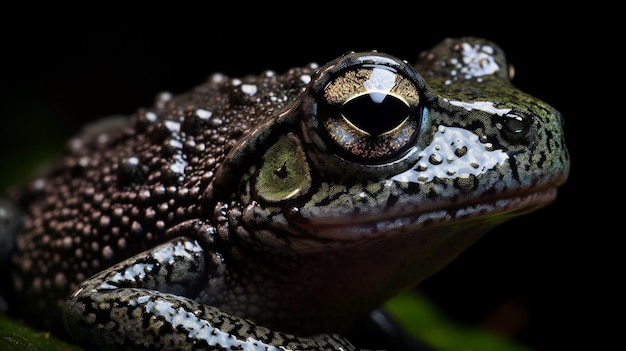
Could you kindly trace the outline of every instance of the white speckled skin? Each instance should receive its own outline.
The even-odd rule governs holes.
[[[549,204],[569,174],[569,159],[564,142],[560,114],[550,106],[516,89],[509,81],[505,56],[495,44],[478,38],[449,39],[421,55],[415,66],[379,52],[349,53],[320,67],[315,64],[293,69],[281,75],[269,71],[240,79],[214,74],[207,83],[179,96],[161,94],[151,108],[141,110],[129,118],[94,125],[69,143],[69,149],[53,170],[33,180],[25,191],[3,205],[8,221],[0,221],[0,236],[16,243],[1,272],[12,280],[11,312],[35,325],[63,335],[65,328],[86,349],[237,350],[357,350],[342,334],[388,298],[438,271],[492,227],[506,220]]]

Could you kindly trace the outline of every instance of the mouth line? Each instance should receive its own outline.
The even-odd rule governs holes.
[[[478,201],[469,201],[430,208],[426,210],[408,210],[395,216],[388,218],[379,213],[368,215],[352,216],[348,218],[318,218],[301,221],[290,221],[295,225],[314,233],[317,237],[341,241],[350,241],[361,240],[365,237],[376,237],[390,233],[406,233],[479,219],[500,223],[507,219],[537,210],[550,204],[555,200],[557,193],[557,186],[552,185],[535,191],[515,194],[503,197],[495,197]]]

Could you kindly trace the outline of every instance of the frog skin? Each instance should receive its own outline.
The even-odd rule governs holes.
[[[14,314],[38,327],[62,333],[63,324],[78,343],[87,349],[234,350],[353,350],[358,348],[342,336],[386,300],[440,270],[494,226],[550,204],[569,174],[569,159],[563,137],[562,118],[553,107],[513,87],[504,53],[496,44],[483,39],[468,37],[446,40],[420,55],[415,65],[381,52],[350,52],[322,66],[312,64],[280,74],[270,71],[238,79],[215,73],[206,83],[178,96],[159,94],[153,107],[141,109],[128,119],[115,119],[93,125],[69,142],[67,152],[51,170],[34,178],[23,191],[10,193],[14,225],[0,231],[15,235],[14,247],[3,268],[3,276],[12,281],[13,293],[5,293]]]

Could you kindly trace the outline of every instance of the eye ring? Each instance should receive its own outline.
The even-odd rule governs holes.
[[[322,148],[327,148],[343,159],[360,164],[380,164],[400,159],[414,143],[420,130],[423,100],[418,83],[422,83],[421,78],[413,71],[403,66],[404,62],[382,55],[378,56],[369,54],[361,57],[349,57],[334,71],[327,73],[327,79],[318,85],[314,96],[316,107],[313,112],[321,142],[325,143]]]

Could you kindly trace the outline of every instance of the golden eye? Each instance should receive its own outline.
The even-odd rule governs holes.
[[[418,133],[421,114],[419,90],[412,81],[394,68],[381,64],[359,64],[342,71],[325,86],[318,101],[318,119],[322,134],[327,138],[334,150],[343,158],[356,162],[376,164],[400,157],[412,143]]]

